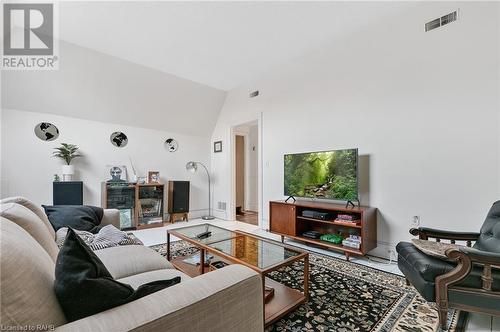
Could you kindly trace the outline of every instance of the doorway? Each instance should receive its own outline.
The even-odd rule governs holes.
[[[254,225],[258,225],[259,216],[258,215],[258,201],[259,197],[258,192],[258,176],[259,174],[258,161],[259,152],[258,154],[259,139],[258,124],[257,121],[238,126],[234,128],[234,143],[235,150],[234,156],[235,176],[234,180],[235,186],[235,210],[236,220]]]

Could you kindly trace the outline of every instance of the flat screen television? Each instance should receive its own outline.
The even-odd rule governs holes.
[[[339,200],[350,201],[358,200],[358,149],[345,149],[339,150],[291,154],[284,155],[284,192],[286,196],[329,199],[334,200]]]

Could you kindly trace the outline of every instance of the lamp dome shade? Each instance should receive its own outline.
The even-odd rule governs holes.
[[[197,166],[195,162],[191,161],[186,164],[186,170],[194,173],[195,172],[197,171]]]

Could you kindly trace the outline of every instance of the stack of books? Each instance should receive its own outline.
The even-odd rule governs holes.
[[[354,217],[355,216],[344,214],[339,214],[335,220],[336,222],[349,223],[359,223],[359,220]]]
[[[343,246],[349,247],[351,248],[360,249],[361,243],[361,236],[355,235],[350,235],[350,236],[342,241]]]

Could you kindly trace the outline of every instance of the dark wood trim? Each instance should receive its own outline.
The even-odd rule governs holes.
[[[435,289],[436,303],[438,306],[438,312],[440,325],[443,330],[447,329],[446,322],[447,324],[448,300],[448,288],[452,285],[462,280],[470,273],[472,265],[470,259],[463,253],[457,250],[448,250],[445,255],[453,261],[458,261],[457,267],[449,272],[435,278]]]

